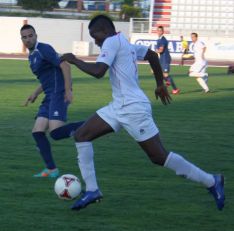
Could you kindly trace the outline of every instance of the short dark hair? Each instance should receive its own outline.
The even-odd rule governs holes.
[[[158,29],[162,29],[160,30],[164,31],[164,27],[162,26],[158,26]]]
[[[90,22],[88,26],[88,30],[89,29],[93,26],[95,25],[96,26],[102,28],[100,27],[105,27],[107,25],[111,27],[111,28],[115,30],[115,27],[111,19],[112,18],[107,17],[109,16],[103,15],[98,15],[94,17]]]
[[[22,26],[20,30],[21,31],[28,29],[32,29],[35,33],[36,32],[34,27],[33,26],[29,24],[26,24]]]
[[[190,34],[193,35],[197,38],[198,36],[198,34],[194,32]]]

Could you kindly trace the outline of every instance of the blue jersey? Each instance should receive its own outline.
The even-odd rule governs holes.
[[[163,36],[159,39],[158,38],[157,44],[157,48],[158,50],[161,46],[162,47],[164,48],[162,53],[160,53],[160,63],[163,64],[170,64],[171,60],[171,58],[168,47],[168,43],[167,39]]]
[[[50,45],[42,43],[37,43],[33,51],[30,53],[29,57],[30,67],[32,71],[37,77],[41,84],[44,92],[46,95],[55,93],[59,93],[64,92],[64,80],[62,71],[60,67],[60,59],[57,53],[56,52]]]

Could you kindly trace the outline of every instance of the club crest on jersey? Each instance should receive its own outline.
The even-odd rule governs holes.
[[[53,115],[55,116],[59,116],[59,112],[58,111],[54,111]]]
[[[105,52],[102,52],[101,57],[103,57],[103,58],[108,56],[108,52],[107,51],[103,51]]]

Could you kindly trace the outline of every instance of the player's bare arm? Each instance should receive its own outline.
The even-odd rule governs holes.
[[[144,59],[148,61],[153,71],[154,75],[157,85],[155,92],[156,99],[160,98],[163,104],[165,105],[171,102],[171,98],[163,81],[163,74],[160,63],[159,62],[158,55],[154,52],[151,50],[149,48]]]
[[[84,72],[96,78],[102,78],[105,74],[109,67],[107,64],[99,62],[95,63],[90,63],[84,62],[84,61],[77,58],[71,53],[66,53],[68,54],[64,54],[61,58],[61,60],[69,62],[71,64],[73,64],[78,68]]]
[[[34,103],[40,93],[41,94],[43,91],[42,87],[40,84],[33,93],[29,96],[24,104],[24,106],[28,106],[29,103]]]
[[[71,70],[70,65],[66,62],[64,61],[60,63],[60,67],[63,73],[65,89],[65,93],[64,98],[65,102],[71,103],[73,98],[72,91],[72,85],[71,74]]]

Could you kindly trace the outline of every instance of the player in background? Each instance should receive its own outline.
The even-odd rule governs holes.
[[[201,41],[198,40],[198,34],[196,33],[191,33],[191,37],[193,44],[194,57],[195,61],[189,70],[189,76],[191,77],[195,77],[199,85],[201,86],[205,93],[211,92],[210,91],[208,85],[208,74],[206,71],[207,66],[207,62],[205,58],[205,54],[206,48],[205,44]]]
[[[184,64],[184,60],[188,59],[187,58],[188,52],[189,50],[188,41],[184,39],[185,38],[181,35],[180,37],[181,41],[182,52],[181,63],[182,67]]]
[[[169,74],[170,70],[171,57],[170,54],[168,47],[168,42],[164,35],[164,30],[163,26],[158,26],[157,29],[157,33],[159,38],[157,42],[156,51],[156,52],[159,56],[160,63],[162,68],[164,79],[166,81],[166,85],[169,86],[171,85],[173,89],[172,92],[172,94],[179,94],[180,90],[180,89],[177,88],[173,79]]]
[[[138,144],[145,152],[153,163],[172,170],[178,175],[202,184],[211,192],[215,199],[218,209],[222,209],[224,205],[224,179],[222,175],[214,175],[207,173],[185,159],[180,155],[174,152],[167,152],[160,139],[159,131],[153,119],[150,102],[139,86],[138,81],[138,75],[137,60],[147,60],[149,63],[154,73],[156,84],[155,94],[157,99],[160,98],[163,104],[169,104],[171,99],[168,93],[167,88],[164,84],[162,71],[157,54],[153,51],[144,46],[130,44],[122,33],[117,33],[113,22],[107,17],[103,15],[98,15],[91,20],[88,27],[90,35],[94,39],[96,44],[101,48],[101,52],[95,63],[88,63],[78,59],[71,53],[63,55],[61,59],[67,61],[86,73],[98,79],[102,78],[109,68],[110,81],[112,86],[112,94],[113,100],[106,106],[98,110],[86,121],[84,125],[77,130],[75,134],[76,145],[78,156],[78,164],[80,168],[82,177],[86,185],[86,191],[80,199],[75,202],[72,209],[79,210],[96,201],[102,199],[102,194],[97,184],[93,158],[94,154],[93,147],[91,141],[108,133],[112,132],[116,132],[123,128],[133,137]]]
[[[54,49],[48,44],[41,43],[37,41],[37,35],[33,26],[29,25],[25,25],[20,29],[21,38],[23,43],[29,51],[29,56],[30,68],[40,82],[40,84],[30,96],[26,99],[25,106],[26,106],[30,103],[34,103],[40,93],[44,92],[45,96],[39,108],[36,118],[34,126],[32,130],[32,135],[34,139],[46,166],[46,168],[39,173],[34,175],[36,177],[56,177],[59,175],[59,171],[55,163],[52,155],[50,143],[46,135],[46,131],[49,130],[51,138],[58,140],[72,136],[74,132],[83,122],[69,123],[71,124],[64,125],[67,117],[67,110],[68,106],[72,101],[72,88],[70,66],[67,62],[62,62]]]
[[[228,68],[227,72],[228,76],[229,74],[233,74],[234,72],[234,65],[229,65]]]

